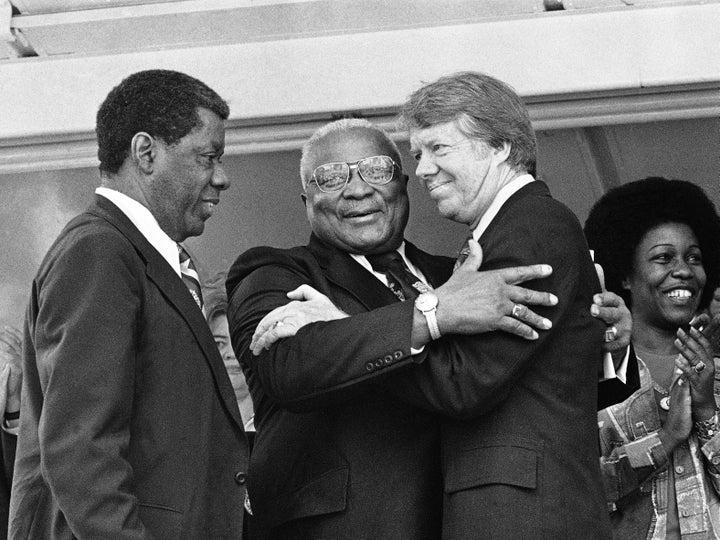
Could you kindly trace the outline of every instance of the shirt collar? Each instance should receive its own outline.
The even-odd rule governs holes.
[[[180,277],[180,270],[178,246],[160,227],[150,210],[139,202],[120,192],[106,187],[97,187],[95,193],[111,201],[126,216],[148,241],[161,255]]]
[[[500,190],[480,220],[477,226],[472,233],[474,239],[478,241],[498,213],[505,202],[515,193],[528,184],[534,181],[534,177],[529,174],[524,174],[512,180]]]
[[[396,251],[400,254],[404,261],[410,271],[427,284],[427,280],[420,270],[409,260],[405,252],[405,242],[403,241]],[[372,266],[365,256],[363,255],[349,253],[350,256],[362,266],[387,285],[387,278],[382,274],[378,273],[373,270]]]

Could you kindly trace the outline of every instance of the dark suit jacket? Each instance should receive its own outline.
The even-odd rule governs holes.
[[[10,538],[172,539],[239,538],[242,528],[243,477],[236,474],[247,469],[247,447],[234,392],[208,326],[181,279],[114,204],[97,196],[94,205],[67,225],[46,256],[35,279],[25,324],[23,398],[10,516]]]
[[[347,255],[312,238],[308,246],[284,250],[257,247],[241,255],[232,267],[228,279],[230,327],[234,349],[244,368],[255,407],[257,433],[251,460],[248,490],[255,518],[269,528],[268,538],[389,539],[437,539],[440,535],[442,497],[439,448],[439,423],[437,417],[392,398],[382,389],[369,385],[376,370],[389,370],[412,362],[409,343],[413,303],[400,304],[390,290]],[[257,358],[248,351],[249,341],[260,319],[271,310],[287,303],[286,292],[305,282],[330,297],[336,305],[354,317],[331,323],[313,324],[299,331],[295,337],[282,341]],[[446,280],[452,268],[451,259],[431,257],[408,243],[406,252],[434,286]],[[325,388],[325,382],[337,379],[348,364],[365,374],[340,388]],[[372,339],[357,339],[358,326],[374,335]]]
[[[443,425],[443,466],[445,493],[444,538],[469,538],[599,539],[612,537],[604,500],[598,459],[596,410],[597,368],[601,361],[601,347],[604,324],[589,315],[593,294],[601,290],[579,222],[568,208],[551,198],[546,185],[538,180],[520,189],[505,203],[480,239],[484,255],[482,270],[545,262],[553,266],[552,276],[526,286],[553,292],[560,300],[556,307],[537,310],[553,321],[553,329],[541,332],[538,341],[528,341],[500,332],[442,340],[428,350],[429,359],[438,354],[450,363],[429,362],[418,385],[423,388],[425,401],[460,418]]]
[[[553,321],[553,330],[541,332],[539,340],[529,341],[500,332],[471,336],[447,336],[427,346],[421,355],[408,356],[413,304],[399,303],[349,319],[308,325],[298,332],[301,342],[281,342],[271,347],[270,364],[262,364],[263,386],[284,397],[285,407],[312,407],[317,399],[336,400],[348,388],[372,388],[448,417],[442,427],[442,462],[445,494],[443,535],[447,538],[538,538],[557,539],[610,538],[610,527],[604,503],[598,460],[596,415],[597,375],[604,324],[590,316],[589,309],[599,284],[579,222],[569,209],[551,198],[544,183],[535,181],[518,191],[506,202],[481,239],[484,255],[482,270],[537,263],[550,263],[555,271],[550,277],[526,285],[555,293],[561,302],[555,307],[536,310]],[[301,367],[289,361],[299,349],[297,343],[305,347]],[[375,359],[347,352],[370,351],[377,355]],[[395,348],[400,354],[382,357],[382,351]]]

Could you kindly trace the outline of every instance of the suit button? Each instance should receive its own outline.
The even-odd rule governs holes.
[[[398,350],[393,353],[394,358],[397,360],[401,359],[403,356],[403,352]]]
[[[683,466],[679,465],[675,467],[675,470],[676,474],[681,475],[683,474],[685,470]]]
[[[384,365],[383,359],[378,359],[374,361],[374,366],[377,368],[382,368]]]
[[[368,372],[370,372],[374,371],[375,367],[373,363],[371,362],[367,362],[365,367]]]
[[[386,355],[384,358],[384,363],[385,365],[389,365],[393,363],[393,359],[394,360],[392,355]]]
[[[245,484],[247,479],[246,473],[242,472],[237,472],[234,477],[236,484],[241,485]]]
[[[719,465],[720,463],[720,455],[717,455],[713,457],[711,461],[712,461],[713,465]]]

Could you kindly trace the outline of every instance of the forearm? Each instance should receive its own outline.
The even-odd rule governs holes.
[[[266,395],[282,406],[294,410],[307,410],[350,399],[358,394],[370,380],[381,377],[403,365],[414,362],[411,356],[411,338],[415,312],[412,303],[395,303],[369,312],[363,311],[341,319],[315,322],[302,327],[294,336],[279,340],[256,356],[249,349],[252,336],[259,322],[272,310],[287,303],[286,293],[302,284],[308,284],[335,300],[327,283],[313,282],[307,275],[287,269],[273,267],[250,274],[232,293],[228,313],[233,344],[238,359],[251,369]],[[359,310],[355,300],[345,308]]]

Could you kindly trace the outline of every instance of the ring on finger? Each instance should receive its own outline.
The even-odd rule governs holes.
[[[706,365],[702,360],[696,363],[693,367],[694,371],[698,374],[699,374],[705,369]]]
[[[613,325],[606,329],[604,335],[604,341],[607,343],[611,342],[615,340],[618,332],[616,327]]]
[[[518,318],[522,309],[522,306],[518,304],[514,304],[514,305],[511,312],[511,316],[517,318]]]
[[[276,328],[284,325],[284,322],[281,320],[279,320],[275,322],[272,327],[274,329]]]

